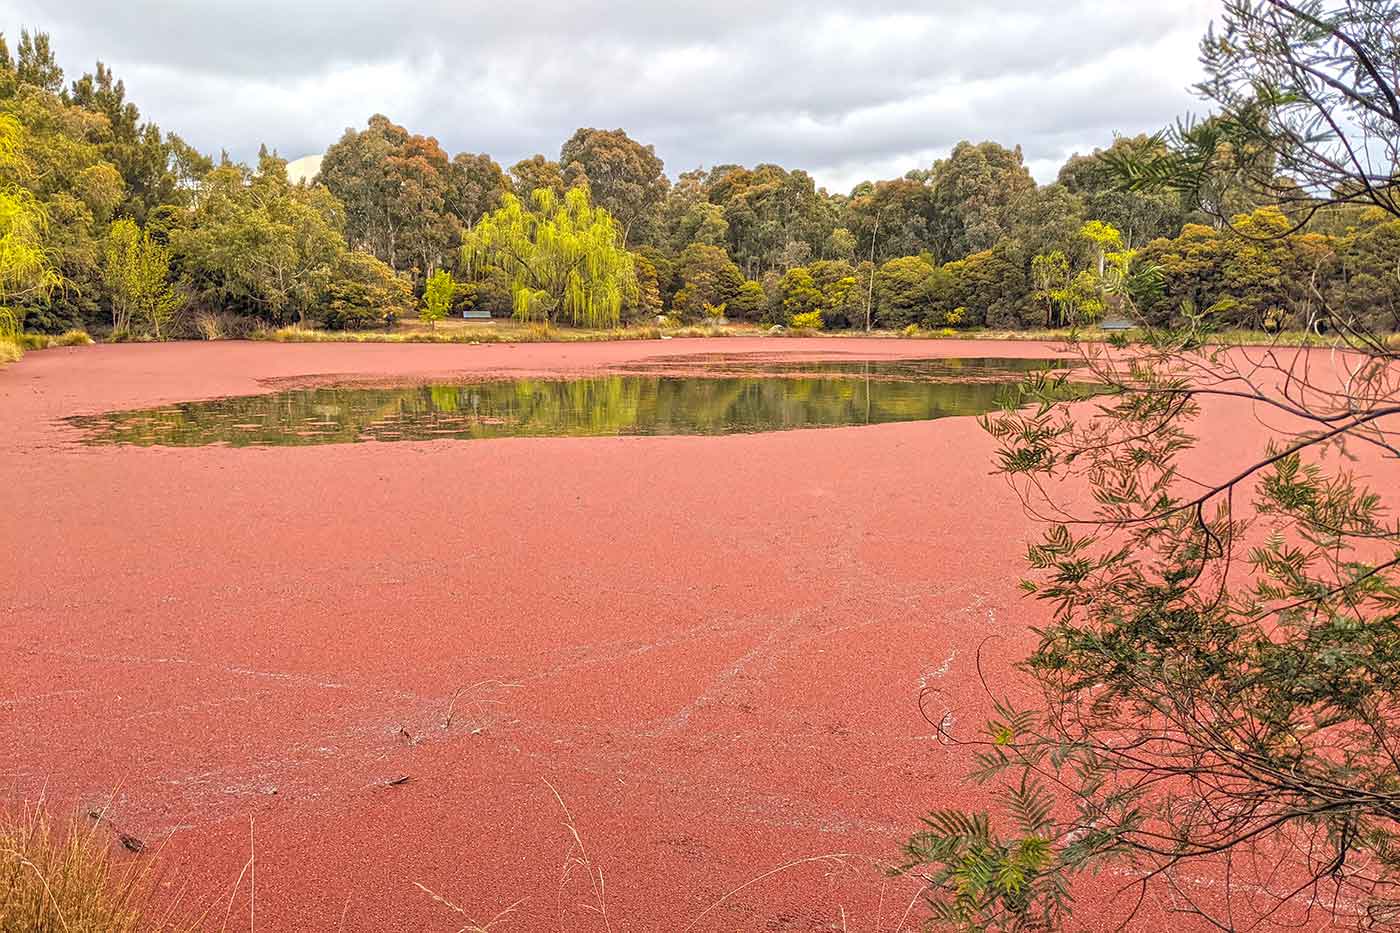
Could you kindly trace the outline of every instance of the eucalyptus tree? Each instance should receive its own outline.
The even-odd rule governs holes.
[[[511,166],[509,173],[512,190],[520,200],[529,201],[535,191],[546,188],[552,190],[558,197],[563,197],[566,187],[560,164],[539,153],[527,159],[523,159]]]
[[[660,209],[669,187],[662,160],[656,156],[653,145],[643,145],[632,139],[622,129],[608,130],[580,128],[562,146],[559,159],[564,183],[570,186],[585,184],[594,203],[608,211],[622,225],[624,245],[635,242],[652,242],[655,236]]]
[[[501,208],[485,216],[464,238],[461,263],[471,277],[490,269],[499,269],[508,277],[514,315],[522,321],[550,324],[565,321],[576,326],[601,327],[617,325],[624,300],[638,294],[633,256],[622,245],[622,235],[616,220],[605,210],[591,204],[584,189],[570,189],[561,200],[550,187],[534,191],[529,208],[516,196],[507,194]]]
[[[1097,149],[1089,155],[1073,154],[1059,170],[1057,184],[1081,199],[1083,215],[1102,220],[1119,228],[1127,248],[1136,248],[1158,237],[1176,235],[1187,218],[1186,206],[1180,193],[1163,190],[1123,190],[1105,164],[1104,151]],[[1148,135],[1116,138],[1108,151],[1138,150],[1154,145]],[[1243,207],[1236,197],[1230,196],[1230,203]]]
[[[435,138],[412,133],[377,113],[362,132],[350,128],[324,154],[318,179],[345,206],[345,234],[350,246],[366,249],[396,270],[428,275],[455,252],[465,218],[473,218],[491,202],[489,168],[481,191],[474,191],[468,174],[478,174],[469,161],[454,165]],[[474,197],[476,204],[453,204],[458,195]]]
[[[865,182],[855,187],[841,206],[841,223],[855,238],[851,254],[833,258],[874,257],[878,260],[919,254],[933,248],[931,231],[932,209],[931,190],[925,182],[916,178],[906,177],[887,181]]]
[[[752,169],[735,166],[720,166],[711,170],[704,189],[706,199],[722,209],[727,228],[727,251],[748,277],[756,277],[765,272],[782,268],[785,252],[790,256],[789,243],[802,242],[817,255],[837,224],[836,210],[823,190],[819,190],[809,173],[799,170],[789,171],[774,164],[761,164]]]
[[[1008,149],[994,142],[971,143],[964,141],[957,144],[948,157],[935,163],[928,179],[930,206],[930,235],[933,252],[940,261],[949,261],[989,248],[1010,231],[1015,216],[1014,207],[1020,195],[1035,188],[1035,183],[1024,163],[1020,146]]]
[[[485,154],[459,153],[452,158],[449,174],[450,193],[446,202],[447,209],[455,215],[465,229],[469,229],[485,214],[500,207],[503,195],[510,190],[509,179],[496,161]]]
[[[1008,236],[1019,243],[1028,255],[1032,256],[1059,250],[1077,259],[1082,252],[1078,234],[1087,217],[1099,215],[1089,214],[1082,198],[1061,184],[1055,183],[1025,191],[1014,201],[1012,220]]]

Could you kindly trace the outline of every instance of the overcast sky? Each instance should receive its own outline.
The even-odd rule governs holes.
[[[671,175],[703,164],[771,162],[811,171],[820,185],[843,192],[862,179],[894,177],[932,162],[962,138],[1020,144],[1037,179],[1050,181],[1067,155],[1110,143],[1114,132],[1153,131],[1197,104],[1187,88],[1197,77],[1196,45],[1220,0],[747,0],[581,0],[436,2],[219,0],[0,0],[0,26],[14,48],[21,25],[48,31],[70,80],[100,58],[113,67],[144,114],[209,153],[223,149],[249,160],[263,141],[289,159],[321,152],[344,131],[380,111],[414,131],[436,136],[447,151],[488,152],[505,166],[540,151],[553,158],[576,126],[620,127],[657,150]]]

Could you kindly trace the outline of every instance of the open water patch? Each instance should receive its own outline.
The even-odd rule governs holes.
[[[341,443],[477,439],[517,437],[653,435],[717,435],[865,425],[977,415],[996,409],[1029,373],[1060,367],[1060,361],[992,358],[877,361],[762,361],[709,358],[698,364],[691,361],[653,362],[621,372],[565,379],[519,378],[399,387],[320,387],[180,403],[67,419],[83,431],[84,443],[150,446],[302,446]]]

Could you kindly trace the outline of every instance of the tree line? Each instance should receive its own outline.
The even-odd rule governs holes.
[[[931,166],[833,195],[798,168],[722,165],[668,176],[654,149],[617,130],[581,128],[562,144],[556,160],[539,154],[504,168],[485,153],[449,153],[435,140],[376,115],[329,146],[315,179],[292,184],[284,160],[264,148],[254,166],[205,155],[143,117],[105,65],[66,84],[46,33],[25,31],[13,56],[0,35],[0,113],[12,151],[10,197],[22,197],[32,220],[25,241],[45,259],[50,277],[0,279],[0,300],[24,330],[51,332],[83,327],[162,337],[201,327],[234,332],[253,323],[364,327],[421,311],[428,320],[465,312],[592,326],[720,320],[828,328],[934,329],[1060,327],[1113,315],[1115,286],[1137,269],[1157,270],[1165,287],[1143,310],[1157,322],[1207,311],[1229,325],[1265,329],[1307,327],[1324,301],[1385,330],[1400,327],[1400,224],[1381,211],[1347,206],[1294,229],[1271,203],[1231,184],[1229,171],[1197,191],[1125,190],[1104,167],[1119,153],[1160,144],[1142,137],[1117,139],[1105,150],[1069,158],[1052,184],[1037,185],[1016,146],[963,142]],[[1266,246],[1224,235],[1232,222],[1277,234]]]

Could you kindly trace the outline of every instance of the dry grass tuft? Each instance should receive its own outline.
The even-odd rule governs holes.
[[[18,342],[24,350],[40,350],[55,347],[80,346],[93,344],[94,340],[86,331],[79,329],[71,329],[58,335],[35,333],[23,333],[18,336]]]
[[[113,841],[99,819],[88,825],[73,820],[64,827],[56,825],[43,802],[23,805],[19,811],[0,812],[0,931],[7,933],[119,933],[171,928],[146,916],[142,904],[146,890],[146,868],[136,860],[116,857]]]
[[[79,329],[71,329],[51,339],[49,346],[59,346],[59,347],[92,345],[95,341],[86,331]]]

